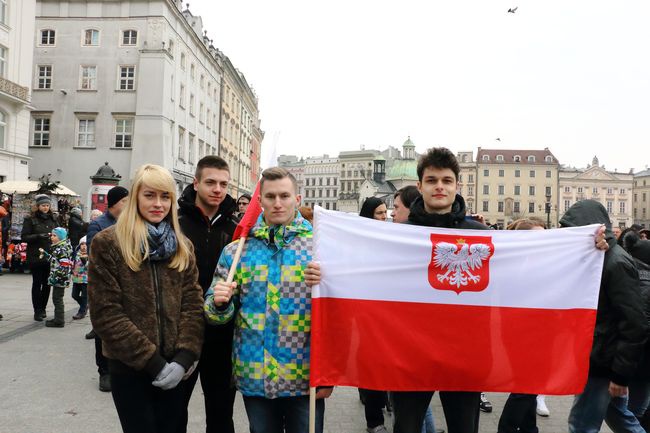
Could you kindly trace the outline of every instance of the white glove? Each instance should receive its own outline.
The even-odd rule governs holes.
[[[179,383],[182,379],[185,373],[185,369],[181,365],[176,362],[172,362],[166,364],[156,378],[151,384],[164,390],[169,390],[175,388]]]
[[[193,373],[195,370],[197,366],[199,361],[197,361],[199,360],[195,361],[183,377],[183,380],[187,380]]]

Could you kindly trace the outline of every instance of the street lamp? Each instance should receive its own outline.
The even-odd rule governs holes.
[[[545,207],[545,212],[547,216],[547,228],[550,228],[550,223],[551,203],[551,196],[550,191],[548,191],[545,197],[546,198]]]

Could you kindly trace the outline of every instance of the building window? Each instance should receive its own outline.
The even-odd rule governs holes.
[[[535,194],[535,186],[531,185],[530,187],[529,185],[529,195],[534,196]]]
[[[622,195],[626,193],[626,189],[624,188],[620,188],[619,194],[620,193]]]
[[[131,148],[133,141],[133,126],[134,118],[124,118],[120,119],[115,119],[115,148]]]
[[[52,89],[52,65],[38,65],[37,89]]]
[[[82,90],[97,90],[97,66],[81,66],[80,80],[80,84],[79,88]]]
[[[516,162],[521,162],[521,156],[517,155],[515,155],[513,159],[515,163]]]
[[[505,174],[503,169],[500,169],[499,172],[499,177],[504,177],[504,173]]]
[[[192,63],[190,67],[190,75],[192,80],[196,79],[195,78],[195,71],[196,69],[194,64]]]
[[[498,212],[500,213],[504,212],[504,203],[503,201],[499,201],[498,204]]]
[[[199,153],[198,156],[199,160],[205,156],[206,155],[205,150],[205,145],[203,140],[198,140],[199,149]]]
[[[545,157],[545,161],[549,163],[552,163],[553,161],[553,157],[549,155],[548,155]]]
[[[514,175],[515,173],[515,177],[518,178],[520,177],[520,170],[518,169],[516,169]]]
[[[55,45],[55,30],[49,29],[44,29],[46,30],[41,30],[40,37],[40,45],[43,46],[51,46]]]
[[[529,176],[530,178],[534,178],[535,176],[535,170],[530,170]]]
[[[513,212],[516,213],[520,213],[520,202],[516,201],[513,204]]]
[[[646,193],[644,193],[646,192],[642,193],[642,201],[645,202],[646,202]]]
[[[206,119],[205,117],[206,127],[207,129],[211,129],[211,111],[212,110],[208,109],[206,111]]]
[[[7,71],[7,57],[8,51],[6,47],[2,46],[0,46],[0,77],[6,77]]]
[[[535,203],[533,202],[529,202],[528,212],[529,214],[533,214],[535,211]]]
[[[570,200],[564,200],[564,212],[567,212],[571,206],[571,204]]]
[[[496,161],[498,162],[502,162],[504,159],[503,155],[497,155],[496,157]]]
[[[484,169],[484,177],[489,177],[489,169]]]
[[[609,200],[606,203],[607,212],[610,214],[613,212],[613,201]]]
[[[621,214],[625,214],[626,210],[625,202],[619,202],[619,213]]]
[[[607,194],[609,195],[613,194],[613,188],[609,187],[607,189]]]
[[[137,45],[137,33],[139,33],[135,30],[124,30],[122,36],[122,45],[127,46],[133,46]]]
[[[484,186],[483,184],[483,194],[485,195],[489,195],[489,185],[485,184]]]
[[[473,196],[473,187],[474,186],[470,185],[468,187],[468,194],[469,196]]]
[[[498,185],[498,195],[504,195],[504,189],[505,189],[504,185]]]
[[[577,193],[582,194],[583,192],[583,187],[578,187],[577,189]]]
[[[598,195],[598,189],[597,187],[593,187],[592,190],[592,194],[594,195]]]
[[[0,22],[4,24],[8,23],[7,22],[7,0],[0,0]]]
[[[530,162],[535,162],[535,156],[531,155],[530,154],[527,158],[527,161]]]
[[[468,183],[472,183],[474,182],[474,178],[473,174],[469,174],[468,177]]]
[[[33,142],[33,146],[49,146],[50,130],[50,116],[40,116],[34,118],[34,127]]]
[[[195,98],[193,94],[190,94],[189,105],[189,111],[192,116],[196,115],[195,114],[194,106],[195,100]]]
[[[78,119],[78,132],[77,147],[95,147],[95,118],[86,118],[84,119]]]
[[[84,36],[83,45],[86,46],[98,46],[99,44],[99,36],[100,34],[98,30],[94,29],[88,29],[84,31]]]
[[[118,90],[135,90],[135,70],[136,70],[135,66],[120,66],[119,71],[119,85]]]
[[[564,191],[566,193],[570,193],[571,191],[571,187],[569,186],[565,186]]]
[[[489,161],[490,159],[489,155],[483,155],[482,158],[483,161]]]
[[[545,195],[546,197],[550,197],[552,194],[552,187],[548,186],[546,186],[545,189]]]
[[[482,203],[482,211],[484,212],[488,212],[489,210],[489,201],[485,200]]]
[[[180,64],[182,69],[185,70],[186,68],[186,56],[184,52],[182,52],[181,55]]]
[[[189,136],[188,144],[189,150],[188,163],[193,164],[195,160],[195,137],[194,135],[190,133]]]
[[[180,84],[179,99],[179,106],[182,108],[184,108],[185,104],[185,86],[182,84]]]
[[[7,126],[7,120],[6,115],[4,112],[0,111],[0,149],[5,149]]]
[[[201,74],[200,77],[200,87],[201,89],[205,89],[205,78],[203,74]]]
[[[551,172],[552,171],[548,170],[546,172],[546,178],[550,178],[552,177]]]
[[[514,188],[514,195],[520,195],[520,185],[515,185]]]

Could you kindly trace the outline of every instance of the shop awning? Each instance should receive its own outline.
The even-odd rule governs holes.
[[[0,192],[7,194],[12,194],[16,193],[21,194],[27,194],[35,192],[39,189],[39,182],[27,180],[28,181],[7,181],[0,183]],[[78,196],[78,194],[63,185],[59,184],[56,190],[47,194],[60,195]]]

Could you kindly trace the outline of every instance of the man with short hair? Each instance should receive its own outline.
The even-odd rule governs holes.
[[[128,202],[128,190],[121,186],[115,186],[108,191],[107,196],[107,204],[108,208],[104,214],[89,223],[86,238],[86,242],[89,256],[92,241],[96,234],[114,225]],[[102,349],[102,342],[92,329],[90,332],[86,334],[86,339],[95,339],[95,358],[98,369],[99,377],[99,390],[103,392],[111,392],[110,378],[107,360],[103,354]],[[89,281],[89,287],[93,282]]]
[[[251,431],[267,433],[303,433],[308,431],[309,411],[309,379],[311,307],[311,286],[320,280],[319,266],[312,264],[312,226],[296,211],[300,200],[295,179],[286,169],[276,167],[265,170],[262,174],[259,199],[263,212],[249,233],[235,271],[234,281],[229,284],[225,282],[240,240],[231,243],[222,252],[211,287],[206,294],[205,311],[209,323],[220,326],[235,321],[235,331],[233,347],[234,379],[238,390],[242,393]],[[331,387],[317,391],[316,414],[316,432],[323,432],[324,398],[331,394]]]
[[[393,222],[398,223],[405,223],[408,219],[410,212],[410,207],[416,198],[420,197],[421,195],[417,187],[413,185],[409,185],[401,188],[397,191],[394,194],[392,217]]]
[[[204,296],[210,286],[218,259],[224,247],[232,240],[232,236],[237,224],[233,215],[236,209],[235,201],[227,192],[230,176],[228,163],[219,156],[209,155],[198,161],[193,184],[187,186],[178,201],[179,207],[179,222],[183,232],[193,244],[199,276],[199,283],[202,287]],[[185,384],[185,396],[184,419],[180,424],[179,433],[184,433],[187,428],[187,408],[199,374],[204,397],[206,420],[206,433],[234,433],[233,410],[235,391],[231,384],[233,322],[226,326],[216,327],[206,326],[204,342],[199,362],[195,370],[188,378]]]
[[[489,228],[484,225],[467,217],[464,199],[456,193],[460,167],[453,153],[445,148],[432,148],[420,157],[417,167],[418,180],[417,188],[421,194],[411,205],[407,223],[415,225],[443,228],[485,230]],[[480,392],[458,392],[442,391],[440,397],[449,433],[473,433],[478,432]],[[394,416],[394,433],[419,433],[434,391],[403,392],[392,392]]]

